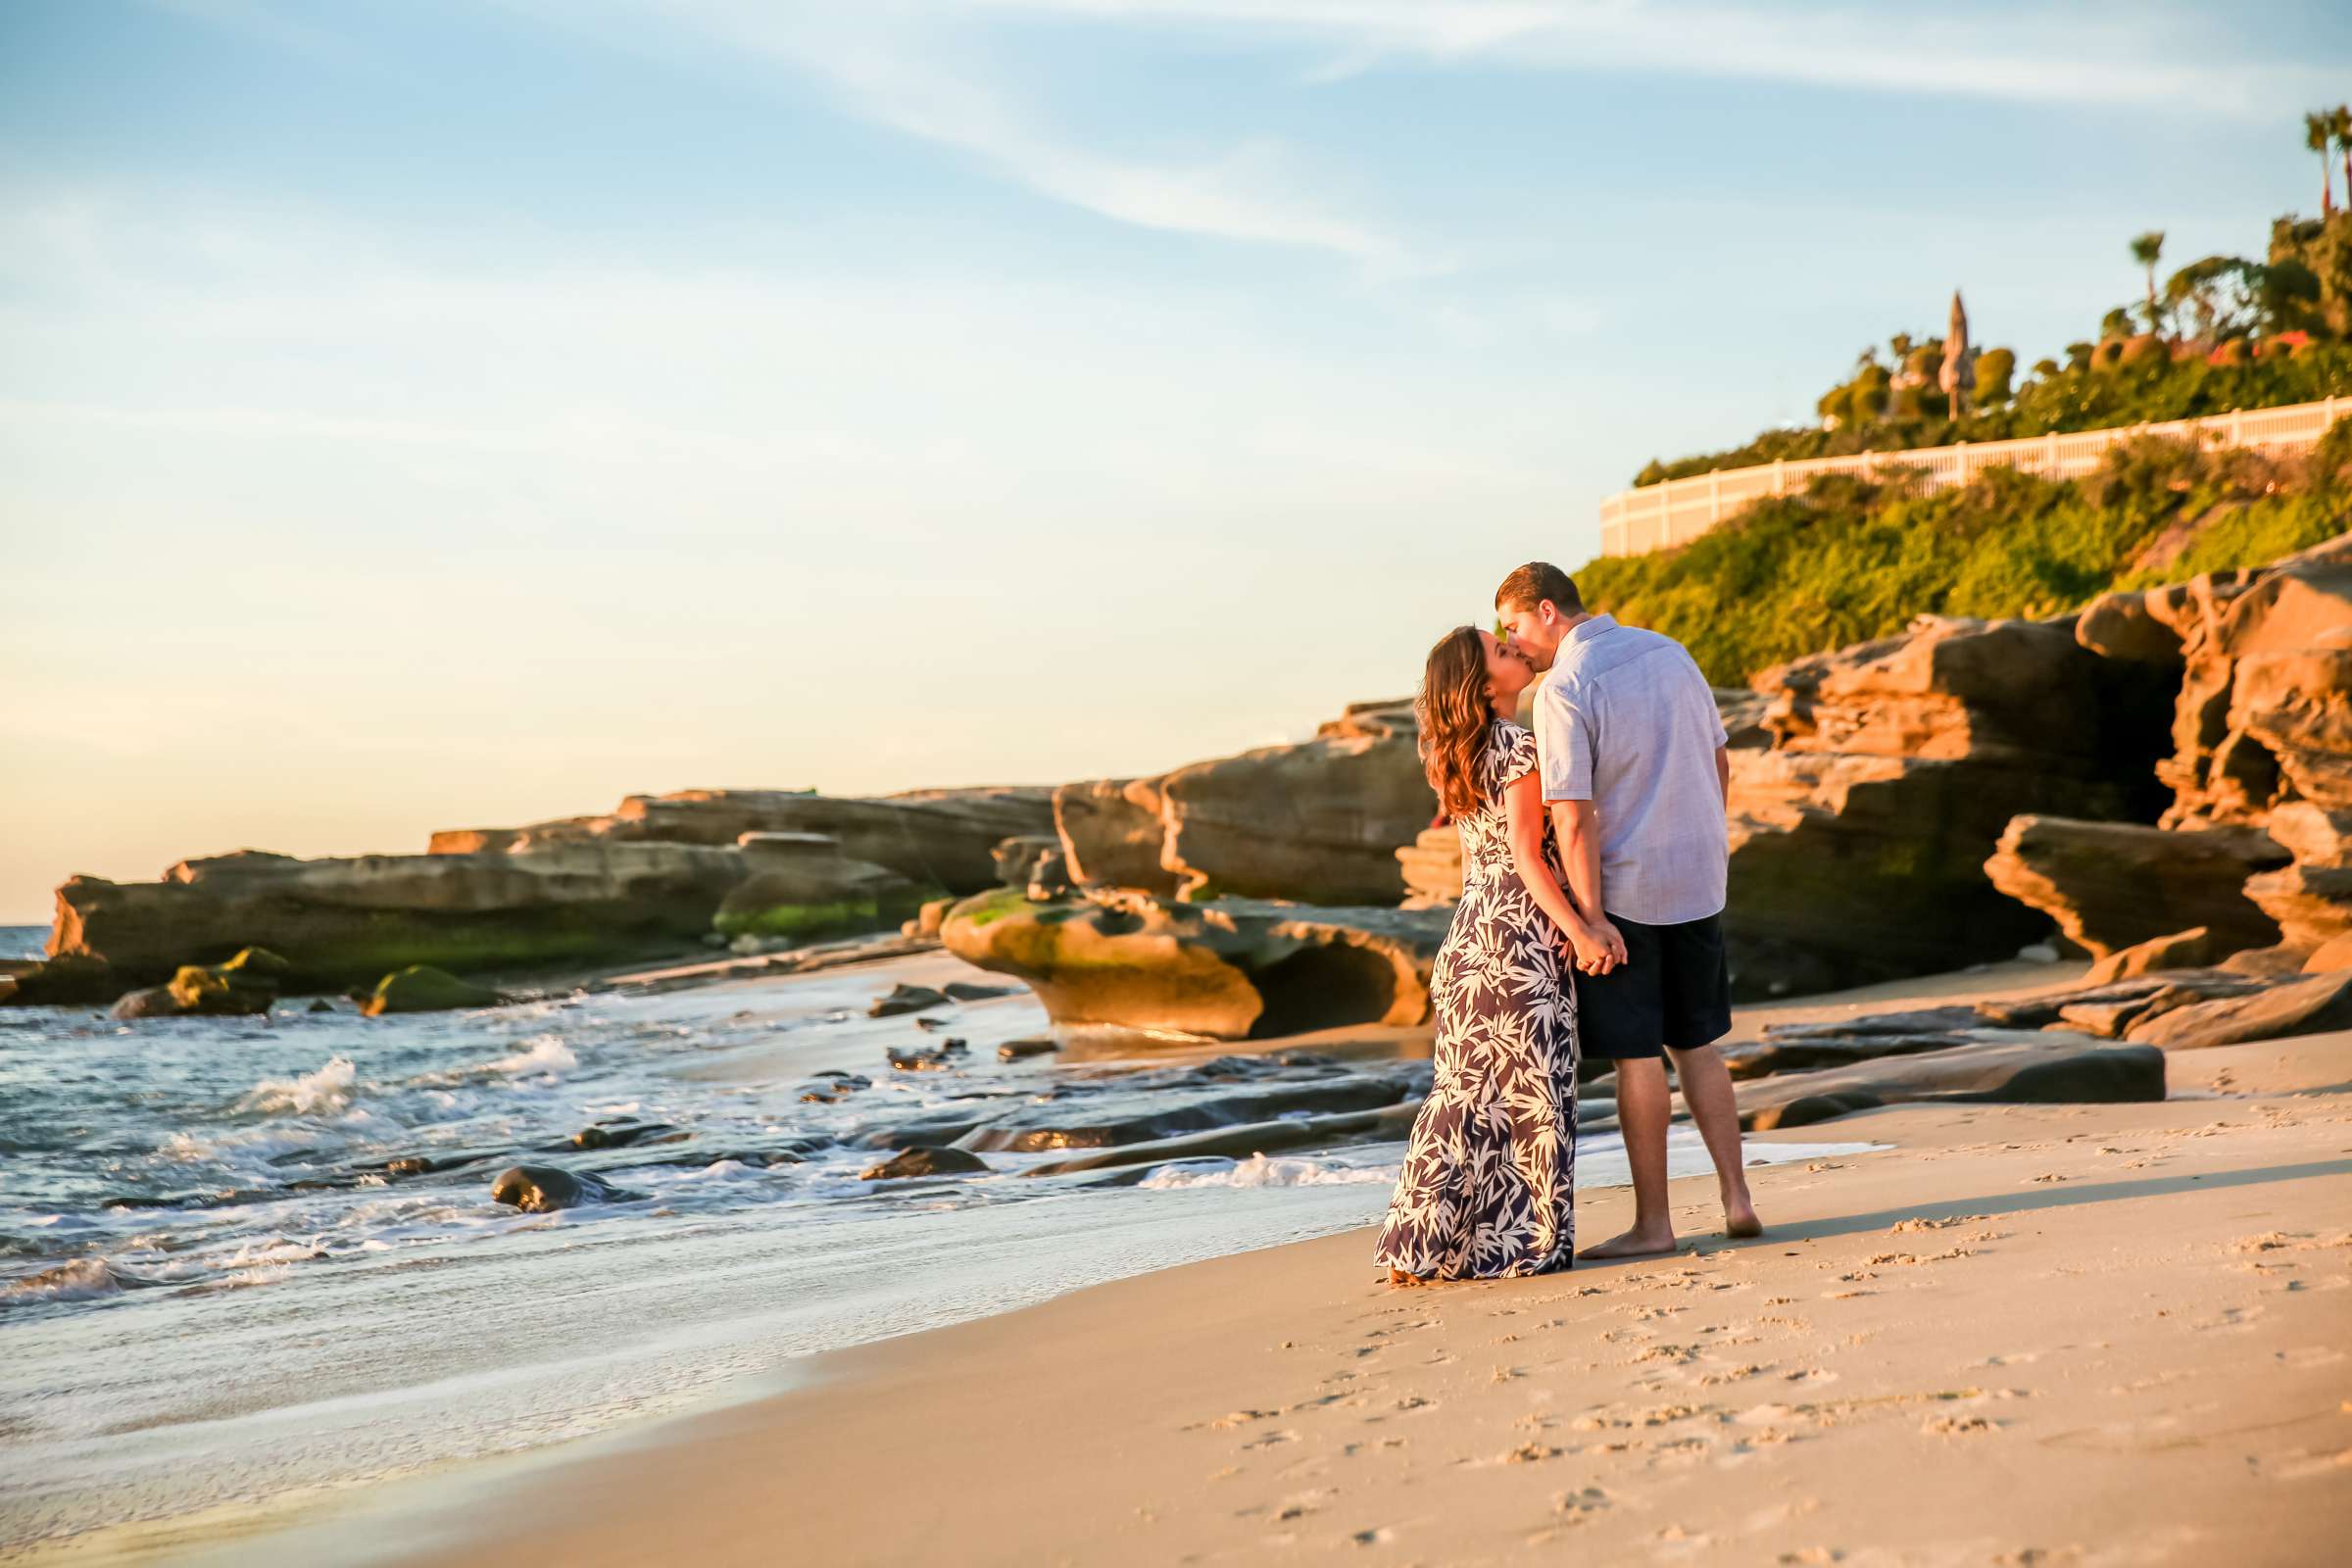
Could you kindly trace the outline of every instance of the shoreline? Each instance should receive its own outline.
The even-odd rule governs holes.
[[[611,1561],[664,1548],[665,1496],[711,1466],[710,1445],[785,1446],[775,1474],[801,1474],[813,1462],[836,1464],[824,1494],[848,1498],[834,1543],[855,1561],[894,1561],[894,1551],[858,1557],[873,1511],[891,1512],[893,1480],[943,1494],[941,1508],[981,1507],[981,1495],[963,1479],[972,1445],[995,1452],[994,1414],[954,1405],[956,1380],[1000,1377],[1000,1365],[1036,1373],[1043,1387],[997,1387],[1001,1408],[1062,1398],[1117,1381],[1122,1348],[1161,1348],[1218,1316],[1218,1290],[1325,1329],[1332,1314],[1380,1313],[1383,1300],[1465,1300],[1514,1289],[1564,1289],[1571,1308],[1600,1280],[1766,1250],[1794,1226],[1819,1227],[1919,1193],[1919,1175],[1976,1137],[2063,1127],[2074,1141],[2172,1115],[2195,1125],[2212,1118],[2211,1096],[2328,1091],[2330,1117],[2345,1122],[2352,1037],[2318,1037],[2173,1055],[2169,1102],[2121,1104],[1909,1104],[1778,1133],[1750,1133],[1751,1143],[1883,1143],[1892,1148],[1802,1165],[1751,1168],[1775,1237],[1744,1246],[1688,1233],[1682,1258],[1581,1267],[1566,1275],[1365,1297],[1371,1240],[1371,1229],[1253,1249],[1081,1288],[1035,1304],[800,1357],[737,1377],[680,1411],[638,1418],[580,1439],[368,1481],[27,1544],[8,1561],[226,1563],[342,1561],[489,1562],[549,1550],[531,1498],[580,1493],[586,1505],[634,1494],[649,1519],[600,1525],[614,1542]],[[1734,1039],[1752,1036],[1765,1023],[1856,1013],[1949,995],[1989,997],[2064,987],[2080,979],[2080,966],[2022,962],[1738,1009]],[[1135,1435],[1080,1405],[1049,1420],[1016,1411],[1016,1426],[1037,1434],[1036,1464],[1068,1463],[1068,1426],[1084,1450],[1115,1450]],[[790,1449],[789,1429],[840,1429],[873,1421],[879,1450],[862,1462]],[[1601,1189],[1577,1207],[1585,1244],[1617,1230],[1631,1196]],[[997,1518],[973,1523],[1012,1562],[1054,1545]],[[1713,1196],[1704,1178],[1681,1178],[1674,1196],[1683,1227]],[[1134,1402],[1134,1418],[1150,1426],[1187,1391],[1161,1385]],[[2022,1144],[1971,1146],[1962,1183],[1977,1183],[1976,1159],[2020,1160]],[[715,1561],[763,1561],[742,1535],[707,1544]],[[565,1554],[599,1562],[602,1544],[583,1535],[557,1543]],[[691,1510],[760,1529],[721,1496]],[[2337,1224],[2352,1227],[2341,1172],[2329,1192]],[[1016,1466],[989,1486],[1017,1493],[1038,1478]],[[2230,1140],[2173,1128],[2194,1150],[2215,1150]],[[791,1532],[806,1535],[810,1512],[798,1485]],[[919,1456],[919,1480],[898,1473],[893,1452]],[[1247,1348],[1218,1344],[1210,1363],[1247,1359]],[[1109,1494],[1140,1477],[1117,1471],[1095,1479]],[[2339,1290],[2352,1250],[2333,1250]],[[905,1540],[904,1552],[939,1551],[939,1544]],[[2334,1297],[2335,1315],[2352,1314],[2352,1298]],[[1068,1357],[1073,1326],[1088,1354]],[[943,1397],[963,1419],[941,1423]],[[2352,1155],[2352,1133],[2339,1133],[2334,1145]],[[669,1476],[640,1487],[640,1468]],[[1834,1232],[1804,1236],[1806,1250]]]
[[[528,1471],[420,1482],[338,1516],[186,1560],[324,1561],[364,1541],[403,1543],[351,1560],[452,1567],[549,1556],[590,1565],[678,1554],[715,1563],[764,1561],[777,1544],[839,1561],[1254,1560],[1263,1553],[1473,1563],[1568,1544],[1610,1560],[2137,1562],[2317,1561],[2352,1523],[2352,1032],[2182,1054],[2178,1099],[2140,1104],[1905,1106],[1850,1116],[1838,1130],[1892,1149],[1751,1174],[1774,1232],[1753,1244],[1688,1232],[1680,1254],[1530,1279],[1391,1292],[1376,1281],[1368,1228],[1136,1276],[1019,1310],[813,1357],[794,1387],[538,1457]],[[1583,1235],[1608,1234],[1630,1196],[1610,1189],[1579,1208]],[[1711,1183],[1685,1177],[1674,1200],[1686,1227],[1711,1207]],[[1921,1464],[1949,1466],[1934,1490],[1907,1485]]]

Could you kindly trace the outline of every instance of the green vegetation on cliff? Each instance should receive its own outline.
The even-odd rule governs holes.
[[[2352,395],[2352,209],[2312,220],[2283,216],[2273,223],[2265,261],[2218,254],[2188,262],[2159,285],[2156,270],[2166,235],[2156,230],[2132,238],[2128,254],[2145,272],[2144,298],[2108,310],[2093,337],[2067,345],[2063,357],[2038,360],[2019,382],[2020,358],[2008,347],[1969,351],[1958,375],[1965,405],[1956,418],[1939,384],[1946,343],[1902,332],[1863,352],[1847,376],[1818,399],[1819,426],[1770,429],[1738,448],[1645,466],[1635,485],[1766,463],[1979,442],[2166,421]]]
[[[2039,617],[2066,612],[2111,587],[2150,586],[2230,566],[2260,564],[2352,529],[2352,418],[2339,420],[2309,458],[2273,461],[2244,450],[2203,454],[2184,442],[2145,439],[2113,449],[2098,474],[2057,483],[2006,468],[1990,469],[1968,487],[1926,495],[1908,476],[1875,484],[1845,475],[1824,476],[1802,495],[1764,500],[1680,549],[1593,561],[1574,574],[1589,605],[1683,640],[1713,682],[1738,686],[1762,668],[1799,656],[1898,632],[1917,614]]]

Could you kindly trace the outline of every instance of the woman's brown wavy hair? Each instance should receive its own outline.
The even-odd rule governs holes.
[[[1447,633],[1430,651],[1415,710],[1419,724],[1419,749],[1428,779],[1447,816],[1459,817],[1476,809],[1484,799],[1477,783],[1477,768],[1494,718],[1489,692],[1484,647],[1476,629],[1465,624]]]

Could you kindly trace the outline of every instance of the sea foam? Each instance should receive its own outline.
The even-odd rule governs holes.
[[[241,1102],[240,1109],[270,1111],[290,1110],[298,1114],[315,1114],[348,1105],[357,1082],[356,1066],[350,1058],[337,1056],[318,1069],[290,1080],[266,1079],[256,1085]]]
[[[1160,1166],[1137,1185],[1146,1190],[1166,1191],[1200,1188],[1276,1188],[1330,1185],[1394,1184],[1399,1173],[1396,1166],[1352,1167],[1307,1158],[1271,1158],[1259,1153],[1239,1161],[1188,1162]]]

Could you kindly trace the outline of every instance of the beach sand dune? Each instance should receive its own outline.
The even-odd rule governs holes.
[[[1910,1106],[1844,1119],[1836,1133],[1887,1150],[1753,1173],[1771,1235],[1742,1245],[1713,1236],[1710,1183],[1677,1184],[1683,1253],[1522,1281],[1392,1291],[1375,1280],[1368,1231],[1217,1260],[1088,1290],[1039,1307],[823,1357],[797,1391],[679,1422],[431,1505],[431,1545],[395,1558],[420,1563],[1243,1563],[1295,1560],[1471,1564],[1573,1554],[1590,1563],[2304,1564],[2337,1560],[2352,1527],[2352,1033],[2175,1054],[2168,1102],[2090,1106]],[[1629,1195],[1611,1190],[1584,1205],[1583,1234],[1603,1237],[1626,1223]],[[366,1523],[372,1542],[424,1540],[418,1513]]]

